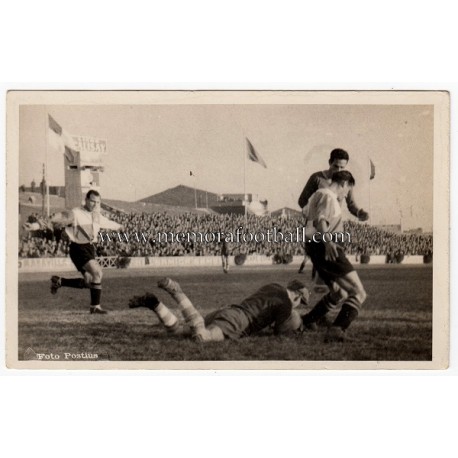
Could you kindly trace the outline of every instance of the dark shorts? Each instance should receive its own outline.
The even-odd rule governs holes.
[[[205,324],[207,328],[210,325],[214,325],[220,328],[225,337],[232,339],[238,339],[247,335],[246,331],[248,330],[250,324],[247,315],[240,308],[234,307],[226,307],[212,312],[205,317]]]
[[[95,246],[89,243],[87,244],[81,244],[71,243],[69,252],[71,260],[77,269],[79,271],[83,274],[85,273],[84,266],[87,262],[91,260],[95,260],[96,255]]]
[[[337,279],[342,277],[355,270],[351,263],[346,257],[343,248],[338,248],[338,258],[334,261],[329,261],[325,260],[325,243],[314,243],[313,241],[310,243],[306,243],[305,246],[307,255],[310,257],[314,267],[326,284],[333,282]]]

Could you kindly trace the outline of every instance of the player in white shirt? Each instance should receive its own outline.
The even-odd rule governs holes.
[[[316,241],[311,238],[313,234],[308,234],[310,238],[306,244],[307,255],[311,258],[314,267],[331,291],[323,297],[308,314],[303,317],[303,325],[307,327],[323,318],[328,312],[337,307],[339,303],[343,302],[341,309],[335,320],[330,326],[326,341],[341,341],[345,339],[345,332],[352,322],[357,316],[366,298],[366,293],[358,275],[345,255],[344,248],[341,244],[329,240],[329,235],[323,241],[322,234],[330,234],[343,233],[342,209],[339,201],[345,197],[355,184],[355,180],[349,171],[340,171],[332,174],[332,181],[329,187],[318,189],[310,199],[307,217],[313,224],[317,236]]]
[[[121,230],[122,226],[100,214],[100,194],[95,190],[89,190],[86,196],[85,205],[67,212],[62,212],[54,216],[51,221],[65,226],[65,232],[70,240],[70,257],[78,271],[82,273],[84,278],[64,278],[57,276],[51,277],[51,293],[55,295],[60,287],[85,288],[90,288],[90,313],[103,314],[107,313],[100,304],[102,285],[102,269],[96,259],[96,251],[95,246],[100,228],[115,230]]]

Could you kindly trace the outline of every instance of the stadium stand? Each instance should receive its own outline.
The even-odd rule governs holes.
[[[148,234],[147,241],[131,238],[128,243],[114,237],[97,244],[98,256],[150,257],[155,256],[220,256],[220,246],[217,242],[203,243],[193,241],[169,242],[158,243],[153,241],[158,232],[186,233],[191,232],[202,233],[233,232],[239,227],[243,227],[243,232],[264,233],[275,228],[278,233],[296,233],[296,229],[303,226],[302,217],[260,216],[249,215],[246,227],[244,215],[230,214],[198,214],[190,212],[179,214],[171,214],[167,212],[155,212],[151,213],[110,211],[107,216],[123,225],[125,234],[139,233]],[[419,255],[433,255],[433,236],[424,234],[395,234],[364,224],[347,221],[344,229],[351,234],[351,243],[347,243],[346,250],[348,254],[360,256],[365,255],[386,255],[386,262],[396,262],[404,256]],[[19,250],[19,258],[64,257],[68,256],[68,243],[62,233],[62,228],[54,227],[54,230],[20,231]],[[244,254],[258,254],[272,257],[278,254],[295,256],[303,254],[303,245],[299,243],[270,243],[266,240],[258,242],[253,241],[246,243],[231,243],[229,247],[231,255]],[[39,217],[39,213],[30,213],[27,218],[27,222],[34,222]]]

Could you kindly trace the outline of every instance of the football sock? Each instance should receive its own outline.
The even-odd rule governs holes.
[[[177,303],[182,313],[186,323],[191,327],[193,333],[197,333],[200,330],[205,328],[205,325],[203,317],[200,314],[195,308],[189,298],[182,291],[178,284],[173,289],[165,288]]]
[[[343,305],[341,310],[337,316],[332,326],[340,327],[344,331],[350,326],[351,322],[355,320],[358,315],[358,310],[353,306],[348,303],[348,299]]]
[[[91,283],[90,290],[91,302],[91,306],[93,306],[100,305],[101,291],[102,293],[101,287],[101,283]]]
[[[84,289],[82,288],[87,288],[87,286],[83,278],[74,278],[70,279],[62,278],[60,279],[61,283],[61,286],[66,287]]]
[[[306,325],[316,322],[319,319],[325,316],[329,311],[333,309],[336,305],[332,300],[330,294],[327,294],[320,300],[310,312],[303,316],[303,324]]]
[[[156,314],[160,320],[168,330],[172,330],[178,326],[178,319],[163,303],[159,302],[159,304],[153,309]]]
[[[200,313],[196,310],[188,298],[185,298],[188,300],[179,303],[183,316],[187,324],[192,328],[194,332],[196,332],[206,327],[205,326],[204,320]]]

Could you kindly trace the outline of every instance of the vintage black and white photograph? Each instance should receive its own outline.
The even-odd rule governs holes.
[[[8,214],[7,367],[21,368],[268,369],[446,369],[449,360],[448,237],[449,215],[449,96],[447,92],[369,91],[354,92],[256,91],[10,91],[7,102],[7,210]]]

